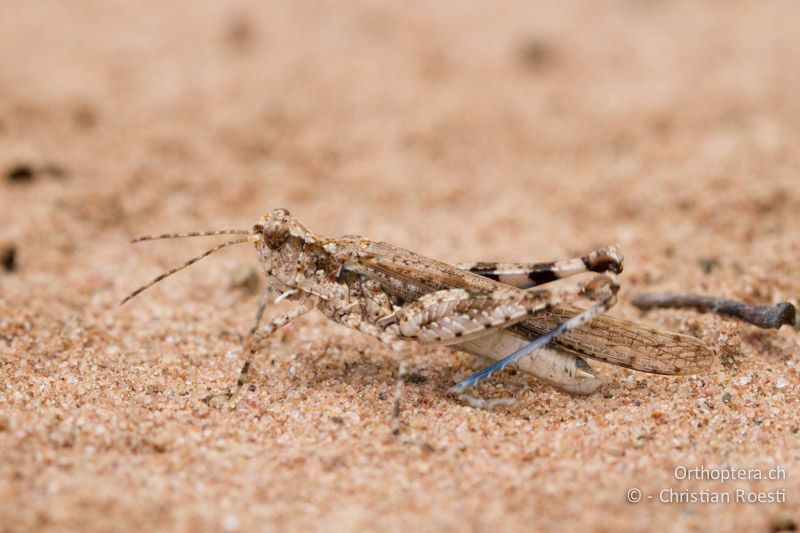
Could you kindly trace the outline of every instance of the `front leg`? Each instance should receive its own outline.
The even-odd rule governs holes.
[[[258,329],[262,319],[271,294],[271,290],[268,286],[263,292],[261,297],[253,323],[251,327],[244,338],[248,338],[252,337]]]
[[[313,307],[305,302],[301,306],[281,315],[273,320],[264,328],[247,336],[250,338],[248,345],[249,349],[249,356],[242,367],[237,382],[228,392],[211,394],[203,398],[203,402],[208,403],[214,398],[224,396],[234,405],[236,397],[246,381],[247,375],[251,367],[251,361],[255,354],[260,343],[278,329],[289,323],[294,319],[308,312]]]
[[[257,330],[262,319],[271,294],[271,289],[268,287],[262,291],[255,317],[251,326],[247,333],[243,334],[231,329],[227,329],[222,332],[225,336],[231,336],[236,338],[241,342],[248,340]]]

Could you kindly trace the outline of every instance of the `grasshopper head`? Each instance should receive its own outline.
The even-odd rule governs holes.
[[[294,288],[298,277],[298,263],[305,243],[315,241],[314,235],[295,219],[290,214],[286,209],[278,208],[261,217],[260,221],[251,228],[249,240],[254,243],[269,281],[277,290],[288,290]]]
[[[278,208],[262,216],[259,222],[255,224],[251,230],[251,240],[257,245],[266,246],[269,250],[274,251],[280,250],[288,241],[292,235],[291,229],[292,225],[297,223],[286,209]]]

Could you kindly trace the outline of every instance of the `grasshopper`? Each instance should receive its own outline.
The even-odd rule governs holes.
[[[331,320],[391,344],[400,362],[393,409],[392,430],[397,435],[404,374],[404,357],[410,342],[448,346],[495,362],[455,384],[449,391],[471,404],[486,407],[505,400],[489,402],[464,394],[471,386],[514,363],[520,369],[566,392],[590,395],[603,383],[585,359],[589,358],[640,371],[660,374],[679,375],[699,373],[711,366],[714,353],[695,337],[649,329],[625,320],[603,314],[614,305],[619,287],[614,277],[622,271],[623,256],[615,246],[597,249],[582,257],[558,262],[522,264],[475,263],[452,266],[385,243],[354,236],[327,238],[311,232],[283,209],[274,209],[248,230],[228,230],[143,236],[132,242],[158,239],[233,234],[245,236],[218,245],[133,291],[121,304],[169,276],[227,246],[248,242],[254,245],[269,286],[260,303],[253,326],[244,338],[251,354],[242,367],[237,383],[228,392],[207,397],[225,396],[231,401],[241,389],[260,344],[279,328],[315,308]],[[279,298],[297,303],[297,307],[259,328],[270,290],[280,293]],[[582,273],[594,273],[590,280],[546,289],[545,284]],[[586,310],[572,305],[578,298],[593,302]]]

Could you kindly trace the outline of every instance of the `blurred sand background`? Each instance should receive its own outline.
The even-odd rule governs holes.
[[[766,331],[687,311],[639,312],[628,303],[637,294],[662,291],[703,292],[767,303],[798,299],[800,244],[800,19],[796,2],[631,0],[612,2],[379,2],[3,1],[0,5],[0,438],[0,530],[199,530],[604,530],[795,530],[800,519],[800,416],[797,330]],[[568,396],[519,374],[503,373],[479,388],[485,397],[516,396],[517,406],[489,412],[470,408],[444,395],[448,386],[478,366],[470,357],[443,348],[417,350],[403,414],[407,434],[426,445],[397,443],[388,432],[396,365],[389,348],[310,313],[268,341],[252,384],[235,411],[208,409],[199,399],[234,382],[242,360],[239,346],[222,332],[248,328],[259,296],[247,269],[256,262],[249,245],[222,251],[119,308],[118,301],[138,285],[210,246],[214,239],[127,244],[140,233],[249,227],[262,213],[284,206],[312,229],[326,235],[359,233],[451,262],[480,260],[527,261],[565,258],[614,242],[627,254],[617,315],[700,337],[719,350],[722,363],[707,375],[679,379],[646,375],[595,363],[607,385],[589,398]],[[659,490],[786,490],[787,504],[629,504],[625,498],[631,487],[658,498]],[[675,480],[675,466],[784,467],[787,480],[728,482]],[[267,318],[289,308],[270,306]]]

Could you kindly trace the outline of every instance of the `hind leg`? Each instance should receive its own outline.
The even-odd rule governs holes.
[[[524,289],[583,273],[590,272],[602,273],[606,272],[617,273],[622,272],[623,255],[615,245],[597,249],[582,257],[554,262],[530,263],[498,263],[490,262],[462,263],[457,267],[505,284]]]
[[[478,382],[532,354],[537,350],[546,346],[560,335],[579,327],[591,321],[594,317],[607,311],[616,301],[616,294],[619,287],[613,282],[605,287],[599,286],[592,288],[592,292],[588,295],[594,299],[601,299],[597,304],[579,313],[529,344],[494,364],[472,375],[458,383],[450,389],[451,393],[463,395],[464,391]]]

